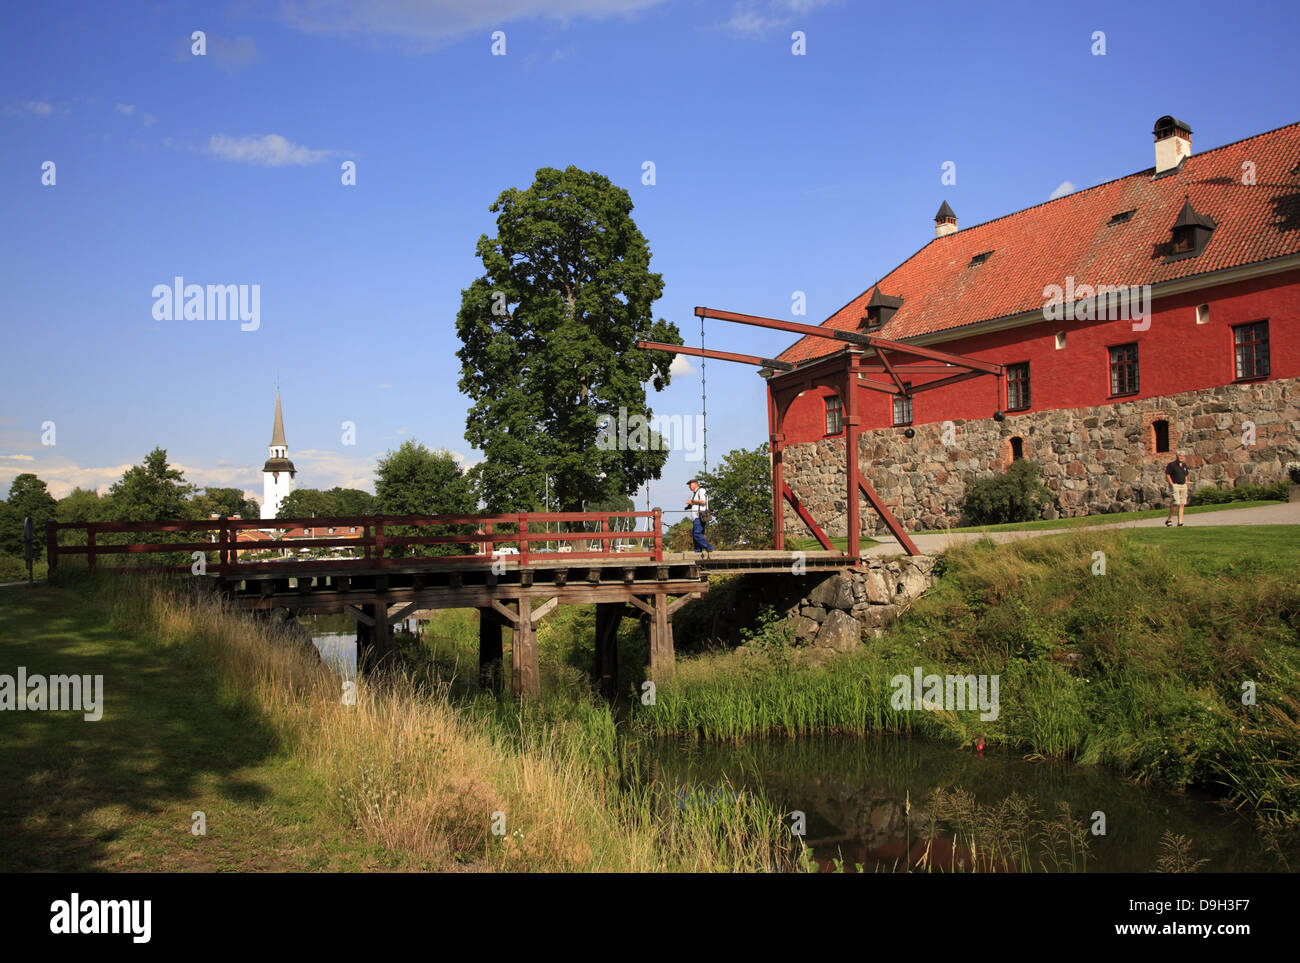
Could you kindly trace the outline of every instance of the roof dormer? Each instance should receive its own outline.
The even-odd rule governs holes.
[[[866,312],[859,326],[863,330],[874,330],[883,327],[893,316],[897,310],[903,303],[904,298],[884,296],[877,285],[866,307]]]
[[[1185,197],[1185,202],[1171,230],[1171,238],[1165,263],[1197,256],[1203,251],[1217,225],[1215,221],[1207,215],[1198,214],[1191,203],[1189,197]]]

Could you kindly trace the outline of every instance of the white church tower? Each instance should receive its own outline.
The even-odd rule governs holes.
[[[282,501],[293,489],[293,479],[296,473],[293,463],[288,459],[279,389],[277,394],[272,437],[269,448],[269,456],[263,468],[264,484],[264,497],[260,516],[263,520],[276,518]]]

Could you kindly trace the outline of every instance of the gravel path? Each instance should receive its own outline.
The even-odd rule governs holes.
[[[1198,514],[1184,514],[1185,527],[1235,526],[1242,525],[1300,525],[1300,503],[1285,504],[1234,509]],[[940,552],[951,545],[986,537],[1000,543],[1026,538],[1058,534],[1081,530],[1078,528],[980,533],[924,533],[911,535],[918,549],[925,554]],[[1088,526],[1089,530],[1164,527],[1164,516],[1152,518]],[[894,555],[902,551],[898,541],[890,535],[875,535],[881,542],[864,550],[863,555]]]

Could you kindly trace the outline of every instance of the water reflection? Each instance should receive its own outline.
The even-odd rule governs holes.
[[[1190,838],[1192,858],[1210,860],[1200,869],[1221,872],[1282,871],[1286,868],[1263,848],[1252,823],[1207,798],[1134,786],[1108,770],[1062,763],[1028,763],[1020,757],[895,737],[862,739],[829,737],[797,740],[758,740],[738,745],[666,741],[649,750],[654,771],[675,793],[697,796],[727,787],[760,789],[785,811],[806,813],[806,841],[820,860],[840,855],[850,867],[861,862],[866,870],[901,868],[915,862],[925,845],[917,840],[930,825],[926,807],[931,790],[961,788],[972,795],[978,814],[999,830],[993,813],[1012,792],[1022,795],[1039,816],[1033,822],[1035,832],[1059,821],[1058,802],[1066,801],[1074,818],[1091,827],[1096,813],[1104,814],[1106,835],[1088,835],[1087,872],[1149,872],[1157,869],[1166,830]],[[946,868],[961,852],[954,853],[950,836],[942,835],[931,850],[930,859]],[[1019,830],[1002,814],[1002,831]],[[1049,868],[1070,869],[1066,866],[1048,858]],[[1289,853],[1292,865],[1300,861],[1300,853]],[[1062,840],[1057,851],[1065,852],[1069,845]],[[1074,868],[1083,869],[1082,860],[1073,859]]]

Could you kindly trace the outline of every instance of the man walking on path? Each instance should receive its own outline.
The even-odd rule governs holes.
[[[1166,466],[1165,474],[1172,491],[1172,499],[1170,504],[1169,513],[1165,523],[1166,527],[1171,526],[1175,505],[1178,510],[1178,526],[1183,527],[1184,509],[1188,500],[1188,489],[1187,484],[1188,472],[1185,460],[1185,452],[1180,450],[1177,454],[1176,459]]]
[[[696,551],[711,553],[715,548],[706,540],[704,532],[705,526],[709,520],[707,491],[702,487],[696,479],[692,479],[687,483],[693,495],[685,507],[693,513],[693,540]]]

